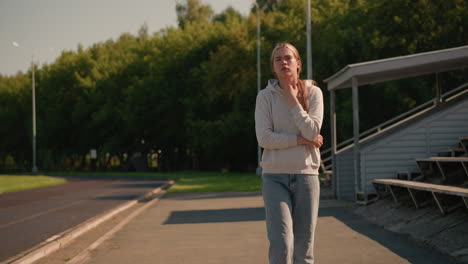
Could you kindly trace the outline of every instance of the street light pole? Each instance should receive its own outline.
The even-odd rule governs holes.
[[[307,4],[306,11],[307,12],[306,19],[307,42],[307,79],[311,80],[312,78],[313,80],[312,73],[312,54],[311,47],[312,49],[311,36],[311,11],[310,0],[307,0]]]
[[[31,61],[32,83],[32,134],[32,150],[33,154],[32,155],[32,174],[36,174],[38,170],[36,163],[36,111],[35,80],[35,74],[34,55],[34,51],[31,56]],[[12,42],[12,45],[17,48],[20,48],[20,45],[16,42]]]
[[[34,174],[36,174],[38,170],[37,168],[36,161],[36,108],[35,81],[35,70],[34,59],[34,55],[33,53],[31,61],[32,75],[32,113],[33,125],[32,146],[33,157],[32,172]]]
[[[255,0],[253,1],[256,7],[257,25],[257,93],[260,92],[261,86],[261,53],[261,49],[260,28],[260,17],[259,6],[258,4]],[[256,171],[257,176],[261,176],[262,173],[262,169],[260,165],[261,159],[261,149],[260,145],[258,145],[257,150],[257,159],[258,165]]]

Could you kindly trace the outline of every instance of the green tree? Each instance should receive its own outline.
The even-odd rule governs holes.
[[[212,9],[209,5],[204,5],[198,0],[186,0],[186,4],[180,3],[176,3],[176,10],[179,27],[184,28],[187,23],[194,22],[209,22],[214,13]]]
[[[83,156],[92,148],[97,148],[102,169],[110,169],[109,159],[103,154],[131,157],[135,154],[157,153],[161,170],[192,169],[216,170],[221,169],[253,171],[256,166],[256,144],[253,115],[257,90],[256,61],[256,9],[245,17],[231,7],[218,14],[198,0],[187,0],[176,5],[179,26],[165,28],[152,34],[145,23],[134,35],[126,33],[114,40],[97,43],[87,48],[79,45],[75,51],[64,51],[55,62],[36,69],[38,138],[39,156],[40,168],[71,169],[84,169]],[[394,0],[311,0],[313,76],[324,92],[325,112],[322,134],[329,145],[328,93],[323,80],[340,70],[348,64],[458,46],[466,44],[467,5],[462,0]],[[29,168],[31,145],[31,81],[31,72],[0,77],[0,151],[0,171],[6,155],[14,156],[19,171]],[[360,91],[361,129],[365,130],[432,98],[434,76],[424,76],[362,87]],[[294,44],[302,55],[305,63],[306,51],[305,0],[259,0],[261,21],[261,53],[262,85],[274,77],[270,69],[270,53],[276,43],[285,41]],[[352,134],[351,99],[350,88],[337,93],[338,141],[349,138]],[[445,87],[453,87],[466,81],[466,69],[441,75]],[[119,169],[131,168],[127,163]],[[303,67],[303,79],[307,68]]]

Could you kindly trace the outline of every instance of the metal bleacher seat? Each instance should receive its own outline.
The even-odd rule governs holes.
[[[417,159],[416,161],[423,175],[428,179],[432,178],[433,182],[437,182],[443,184],[456,183],[468,178],[468,157],[430,157],[432,158]]]
[[[419,199],[418,192],[430,193],[434,199],[442,215],[451,210],[448,206],[443,203],[442,195],[457,196],[461,198],[467,209],[468,209],[468,188],[462,188],[458,187],[434,184],[412,181],[392,179],[377,179],[373,181],[374,186],[375,185],[381,184],[387,187],[386,188],[390,193],[394,200],[398,205],[399,199],[395,192],[395,187],[400,188],[406,189],[412,200],[416,208],[420,207],[421,203],[426,202]],[[380,193],[380,188],[376,187],[376,190]]]
[[[408,196],[417,209],[430,200],[435,201],[442,215],[456,207],[449,207],[448,203],[444,204],[444,200],[448,200],[447,197],[459,199],[461,197],[464,204],[468,210],[468,137],[461,137],[459,147],[455,149],[459,156],[455,155],[434,157],[418,159],[416,161],[421,173],[411,172],[401,172],[397,173],[397,179],[377,179],[373,180],[373,185],[381,198],[384,192],[391,195],[396,204],[399,204],[401,200]]]

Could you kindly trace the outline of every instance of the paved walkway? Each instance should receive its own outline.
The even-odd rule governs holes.
[[[153,263],[176,264],[182,263],[199,264],[219,263],[228,264],[233,263],[252,264],[267,263],[268,242],[266,238],[263,203],[260,193],[169,194],[140,214],[112,237],[90,253],[85,263],[132,263]],[[456,263],[432,250],[414,243],[405,237],[384,230],[374,225],[365,222],[351,213],[348,204],[332,200],[323,200],[321,204],[320,214],[317,231],[315,252],[318,264],[373,264],[420,263],[445,264]]]

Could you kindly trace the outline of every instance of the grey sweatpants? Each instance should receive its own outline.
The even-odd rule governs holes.
[[[262,174],[262,190],[265,207],[268,239],[270,243],[269,250],[269,263],[282,264],[291,264],[314,263],[314,256],[313,251],[314,245],[315,229],[317,221],[320,192],[320,185],[317,175],[293,174]]]

